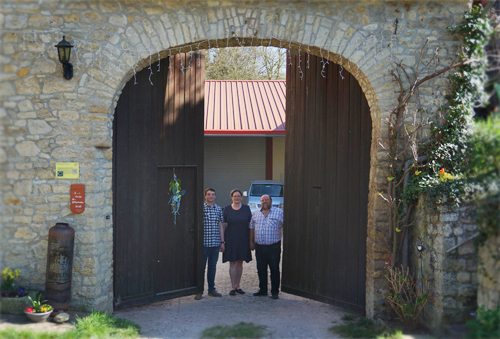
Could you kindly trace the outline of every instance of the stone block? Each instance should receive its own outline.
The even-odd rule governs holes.
[[[37,175],[39,179],[51,179],[55,178],[55,173],[54,169],[48,168],[46,169],[37,169],[36,174]],[[47,193],[49,192],[45,192],[43,193]]]
[[[471,277],[470,273],[466,272],[458,272],[457,275],[457,281],[461,283],[466,283],[466,284],[470,283],[471,279]]]
[[[86,136],[91,134],[92,126],[90,123],[84,122],[76,122],[74,123],[73,123],[71,128],[72,132],[73,135],[78,136]]]
[[[446,237],[448,237],[452,235],[452,229],[449,224],[439,224],[438,227],[438,231],[439,235]]]
[[[8,192],[3,195],[4,203],[8,206],[13,206],[20,205],[24,204],[19,200],[19,198],[15,196],[12,192]]]
[[[76,150],[74,148],[66,147],[59,147],[54,150],[51,155],[55,159],[73,159],[78,157],[80,153]]]
[[[34,156],[40,153],[40,150],[33,141],[24,141],[17,144],[16,144],[15,148],[19,154],[19,155],[24,156]]]
[[[33,253],[35,257],[35,258],[40,260],[42,259],[46,259],[47,255],[48,241],[46,240],[42,240],[32,246]]]
[[[78,120],[79,118],[79,113],[76,111],[68,111],[64,110],[66,111],[59,111],[58,116],[60,121],[71,121]],[[69,129],[68,127],[67,129]]]
[[[14,238],[17,239],[33,240],[34,239],[37,237],[37,234],[27,226],[22,226],[18,227],[14,235]]]
[[[33,186],[31,181],[27,180],[22,180],[24,181],[17,181],[14,185],[14,194],[15,194],[19,197],[27,196],[28,195],[32,193]]]
[[[112,145],[112,141],[110,137],[104,136],[98,136],[94,137],[84,137],[79,139],[79,144],[83,146],[93,146],[97,147],[110,148]],[[92,157],[93,159],[93,155],[92,153]]]
[[[476,253],[476,250],[472,241],[469,241],[467,242],[458,248],[458,251],[459,255],[463,255],[472,254]]]
[[[444,297],[446,298],[442,298],[442,302],[443,308],[455,308],[457,306],[457,302],[455,298],[451,297]]]
[[[458,296],[463,297],[475,297],[477,294],[477,286],[467,285],[460,285],[458,289]]]

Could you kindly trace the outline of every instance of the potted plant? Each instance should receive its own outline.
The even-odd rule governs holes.
[[[43,304],[48,300],[40,301],[41,297],[41,293],[38,293],[38,298],[34,300],[28,296],[32,306],[26,307],[24,311],[28,318],[34,322],[43,322],[47,320],[50,315],[53,311],[53,307],[48,304]]]
[[[20,276],[20,270],[18,269],[13,272],[11,268],[7,267],[2,272],[1,294],[0,307],[0,313],[7,314],[22,314],[26,306],[29,305],[28,295],[24,287],[16,287],[14,283],[16,279]]]

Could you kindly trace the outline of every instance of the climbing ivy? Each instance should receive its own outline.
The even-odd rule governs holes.
[[[451,199],[458,204],[466,191],[470,189],[471,178],[474,174],[469,164],[472,154],[473,145],[470,138],[474,127],[472,118],[474,106],[487,100],[483,85],[487,79],[486,70],[487,61],[485,47],[489,41],[494,31],[489,21],[483,14],[481,6],[474,6],[470,13],[465,12],[463,23],[449,30],[463,37],[464,41],[460,56],[461,60],[468,59],[475,61],[459,67],[449,77],[451,84],[450,94],[446,96],[447,104],[440,109],[445,121],[432,123],[432,141],[421,150],[428,158],[427,165],[421,175],[412,177],[402,197],[410,205],[414,204],[420,194],[425,194],[429,207],[444,197]],[[440,171],[444,171],[451,175],[451,180],[443,180]]]

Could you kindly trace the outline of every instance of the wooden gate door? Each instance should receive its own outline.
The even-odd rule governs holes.
[[[303,79],[301,81],[296,56],[292,66],[287,65],[287,116],[285,156],[285,211],[282,287],[283,291],[338,305],[362,312],[365,307],[366,237],[371,135],[371,118],[366,98],[354,77],[343,69],[341,78],[339,66],[330,62],[325,68],[323,78],[321,58],[310,56],[310,69],[306,69],[302,56]]]
[[[118,309],[175,297],[193,294],[203,287],[203,219],[202,215],[203,181],[204,56],[178,54],[171,57],[170,69],[168,58],[160,61],[160,73],[154,64],[151,69],[144,69],[128,82],[122,92],[116,110],[114,121],[113,165],[114,265],[114,307]],[[186,193],[182,196],[178,215],[174,216],[170,202],[173,193],[169,191],[169,184],[174,176],[180,180],[180,188]],[[191,64],[190,68],[182,67]]]

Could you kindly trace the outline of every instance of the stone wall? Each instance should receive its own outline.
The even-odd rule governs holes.
[[[420,289],[422,281],[421,276],[421,266],[424,276],[428,277],[430,282],[430,293],[438,293],[434,298],[434,302],[426,305],[424,312],[424,323],[432,327],[437,327],[442,324],[465,323],[471,313],[477,309],[477,294],[478,284],[477,263],[478,259],[473,240],[465,241],[478,233],[475,218],[475,205],[464,205],[457,207],[450,203],[440,203],[432,210],[422,198],[417,210],[416,220],[410,247],[412,260],[411,265],[417,278],[417,285]],[[417,249],[417,244],[422,244],[424,248],[421,257]],[[449,252],[452,247],[464,243],[457,248]]]
[[[302,54],[307,51],[341,65],[355,76],[367,97],[372,117],[372,136],[367,253],[366,312],[371,318],[376,313],[386,285],[382,273],[385,250],[373,232],[375,226],[382,230],[387,225],[386,205],[376,194],[378,185],[383,184],[387,175],[385,153],[379,144],[386,138],[385,118],[397,103],[397,87],[389,75],[392,60],[402,60],[409,66],[415,65],[423,42],[429,37],[428,59],[438,46],[440,59],[445,66],[454,59],[460,42],[447,31],[447,27],[458,23],[470,4],[470,0],[428,1],[359,0],[354,3],[345,1],[285,1],[249,0],[244,1],[154,0],[135,1],[121,0],[6,0],[0,4],[0,189],[1,232],[0,245],[0,267],[20,268],[23,273],[22,282],[32,288],[44,289],[48,229],[58,221],[69,223],[76,231],[73,290],[73,305],[106,310],[112,310],[113,247],[112,198],[112,121],[115,107],[123,87],[137,71],[179,51],[180,46],[187,46],[183,51],[230,45],[248,44],[287,47]],[[420,88],[420,100],[430,115],[438,110],[448,89],[448,80],[438,77]],[[64,34],[75,46],[72,59],[75,72],[73,80],[64,80],[55,47]],[[86,211],[80,215],[72,214],[69,207],[69,188],[71,183],[86,184]],[[55,179],[55,162],[78,161],[82,175],[77,182]]]
[[[478,306],[483,306],[487,309],[493,309],[500,305],[500,237],[498,234],[500,227],[500,195],[498,192],[495,197],[494,193],[478,202],[478,217],[481,233],[488,235],[484,242],[479,246],[478,253],[479,257],[478,272],[479,287],[478,290]]]
[[[500,235],[487,239],[484,245],[479,248],[479,263],[478,277],[479,283],[477,301],[478,306],[483,306],[487,309],[493,309],[500,305]]]

